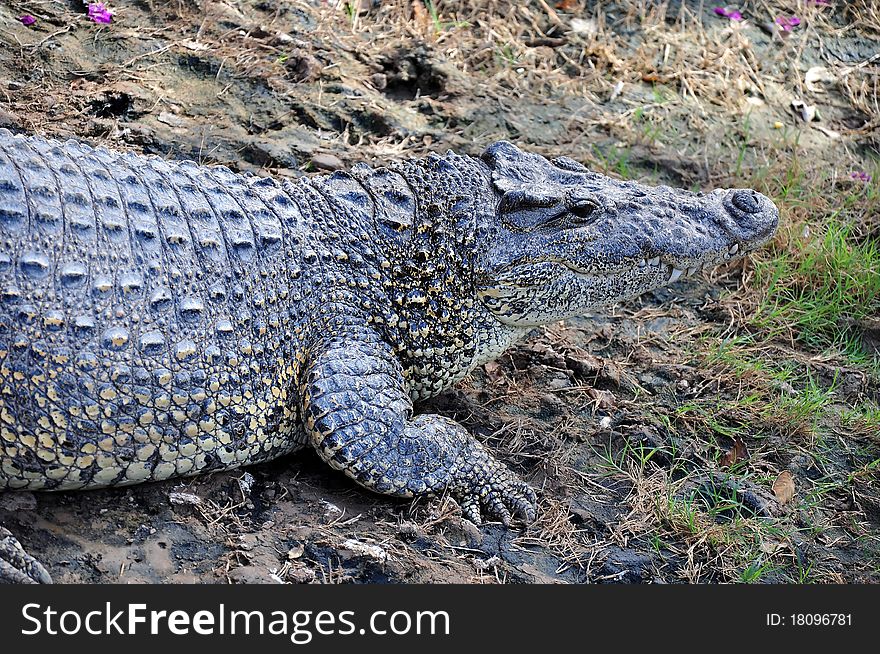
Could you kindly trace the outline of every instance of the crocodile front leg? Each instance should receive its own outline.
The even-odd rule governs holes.
[[[39,583],[52,583],[51,577],[43,566],[26,552],[16,538],[5,528],[0,525],[0,583],[30,584]]]
[[[368,327],[358,326],[333,334],[312,350],[301,389],[305,427],[312,443],[323,459],[368,489],[391,496],[408,497],[447,491],[459,502],[465,517],[479,524],[483,511],[509,525],[512,514],[518,514],[530,522],[535,518],[536,495],[533,489],[519,479],[453,420],[432,414],[412,416],[412,403],[406,388],[401,365],[389,347]]]

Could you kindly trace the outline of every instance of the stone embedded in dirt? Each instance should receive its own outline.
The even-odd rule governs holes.
[[[304,51],[295,51],[289,54],[284,64],[289,77],[293,82],[300,83],[314,81],[319,77],[323,67],[322,63],[318,59]]]
[[[171,492],[169,495],[169,500],[172,504],[179,505],[187,505],[194,506],[202,504],[202,499],[198,496],[194,494],[185,492]]]
[[[286,575],[286,579],[293,583],[302,584],[311,583],[316,579],[316,575],[314,571],[303,564],[298,564],[294,566],[291,566]]]
[[[315,153],[310,160],[313,167],[319,170],[326,170],[333,171],[342,169],[345,167],[345,163],[337,156],[327,153]]]
[[[294,546],[288,551],[287,556],[288,560],[294,560],[298,559],[302,557],[305,551],[304,547],[301,543]]]
[[[880,318],[868,318],[858,321],[854,324],[861,334],[862,347],[865,352],[869,354],[875,353],[880,353]]]
[[[586,391],[587,395],[595,401],[598,408],[602,410],[609,410],[615,408],[617,405],[617,401],[614,395],[609,391],[590,387]]]
[[[378,90],[384,90],[387,86],[388,82],[387,77],[384,73],[374,73],[370,78],[372,85]]]
[[[241,156],[245,161],[259,167],[271,167],[296,168],[299,164],[295,151],[290,145],[282,141],[259,139],[252,139],[240,150]]]
[[[381,547],[362,542],[355,539],[347,539],[342,544],[339,550],[340,555],[343,559],[352,558],[346,554],[351,554],[359,556],[367,556],[376,560],[382,563],[386,562],[389,558],[387,552]]]
[[[16,117],[8,112],[1,108],[0,109],[0,128],[5,127],[16,127],[18,124]]]
[[[156,120],[164,124],[177,128],[183,128],[186,124],[186,120],[178,115],[167,112],[161,112],[158,116]]]

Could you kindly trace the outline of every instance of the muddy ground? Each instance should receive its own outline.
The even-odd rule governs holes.
[[[539,518],[530,526],[471,525],[448,498],[401,502],[368,494],[306,452],[241,471],[117,490],[50,494],[8,493],[0,497],[0,518],[61,582],[464,582],[491,583],[638,582],[873,582],[880,579],[879,414],[870,413],[878,402],[877,323],[860,322],[863,358],[804,344],[796,334],[754,323],[767,292],[751,259],[591,316],[538,330],[524,343],[420,408],[457,418],[541,493]],[[538,152],[572,157],[610,174],[699,189],[748,182],[781,201],[784,227],[768,259],[789,246],[808,204],[786,203],[791,186],[776,164],[798,159],[807,175],[822,171],[821,184],[854,193],[878,167],[880,21],[873,3],[746,2],[738,4],[745,22],[717,16],[710,2],[343,2],[259,0],[116,0],[110,25],[89,21],[84,4],[73,0],[8,1],[0,5],[0,127],[275,175],[292,176],[452,148],[472,155],[501,137]],[[862,239],[880,234],[880,219],[863,210],[857,219]],[[782,361],[810,374],[787,380],[761,372]],[[733,361],[719,352],[745,334],[751,339]],[[773,25],[774,17],[795,15],[802,21],[788,33]],[[819,393],[822,411],[806,400]]]

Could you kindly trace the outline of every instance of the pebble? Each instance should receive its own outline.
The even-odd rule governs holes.
[[[314,168],[321,170],[326,170],[333,171],[342,169],[345,167],[345,163],[337,156],[327,153],[315,153],[311,158],[311,163]]]
[[[0,109],[0,128],[5,127],[15,127],[18,123],[16,117],[10,113],[1,108]]]

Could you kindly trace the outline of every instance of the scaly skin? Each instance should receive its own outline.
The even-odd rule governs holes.
[[[515,514],[534,519],[536,494],[454,421],[435,415],[413,416],[412,401],[434,395],[494,357],[536,325],[563,319],[668,283],[684,273],[746,253],[771,237],[778,215],[771,202],[753,191],[718,191],[705,195],[611,180],[566,159],[547,160],[502,142],[491,146],[480,159],[449,154],[291,182],[239,175],[221,167],[202,167],[0,132],[0,489],[62,490],[124,485],[241,466],[271,459],[309,444],[329,463],[373,491],[401,497],[448,491],[476,523],[486,514],[508,523]],[[48,577],[5,531],[0,542],[0,579],[46,581]]]

